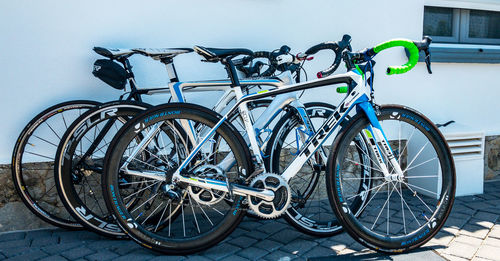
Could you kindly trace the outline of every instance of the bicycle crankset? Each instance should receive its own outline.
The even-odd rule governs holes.
[[[249,207],[254,213],[260,217],[269,219],[278,217],[284,213],[288,207],[291,201],[291,190],[289,185],[284,178],[279,175],[272,173],[264,173],[256,176],[252,181],[249,187],[270,190],[274,192],[274,199],[271,201],[267,201],[263,199],[248,195],[247,199]]]

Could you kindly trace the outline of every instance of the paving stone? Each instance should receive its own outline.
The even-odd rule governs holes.
[[[500,196],[495,193],[489,193],[487,194],[483,194],[475,195],[478,197],[484,200],[487,200],[489,202],[496,199],[500,199]]]
[[[471,259],[474,255],[477,249],[478,248],[467,244],[466,244],[458,242],[452,242],[447,249],[442,252],[445,254],[447,254],[464,258]]]
[[[304,254],[311,249],[317,245],[317,243],[313,241],[306,241],[298,239],[287,244],[280,248],[281,251],[289,253],[300,256]]]
[[[236,238],[235,238],[228,241],[228,243],[242,248],[246,248],[257,242],[257,240],[246,236],[241,236]]]
[[[469,259],[463,258],[447,254],[442,254],[440,255],[450,261],[467,261],[471,259]]]
[[[62,256],[71,260],[86,256],[91,254],[95,252],[94,251],[86,247],[82,246],[83,247],[79,247],[67,250],[61,253]]]
[[[67,259],[59,255],[51,255],[53,256],[48,256],[39,260],[40,261],[66,261]]]
[[[239,228],[242,228],[249,231],[255,231],[258,227],[262,226],[262,224],[258,222],[252,221],[245,221],[241,223],[240,222]]]
[[[143,248],[135,242],[131,240],[127,240],[129,241],[121,241],[113,246],[108,248],[108,250],[109,250],[116,253],[120,255],[125,255],[133,251],[140,250],[138,249],[142,250]]]
[[[467,223],[470,218],[459,218],[449,217],[446,222],[445,225],[445,226],[450,227],[455,227],[459,229],[463,227]]]
[[[222,259],[239,251],[242,248],[227,243],[223,243],[215,246],[203,252],[203,256],[205,256],[212,259],[218,260]]]
[[[298,238],[302,233],[294,229],[285,229],[269,237],[269,239],[286,244]]]
[[[340,243],[344,243],[346,245],[350,245],[354,243],[355,241],[350,235],[344,232],[345,233],[342,233],[333,237],[331,237],[332,240]]]
[[[70,243],[63,243],[52,245],[46,246],[41,248],[41,250],[51,255],[54,255],[69,249],[74,248],[81,245],[81,243],[79,242],[72,242]]]
[[[24,239],[26,235],[26,232],[10,232],[6,233],[0,234],[0,242],[8,241],[19,240]]]
[[[276,260],[283,261],[288,261],[297,258],[297,256],[281,251],[275,251],[271,253],[265,256],[264,255],[264,259],[272,261],[278,261]]]
[[[356,251],[360,251],[367,250],[367,248],[359,243],[357,242],[356,242],[348,247],[348,248],[351,249],[352,249]]]
[[[482,245],[479,249],[476,254],[476,256],[493,260],[500,260],[500,246],[494,246],[486,245]]]
[[[265,239],[265,240],[255,243],[254,246],[255,247],[265,250],[270,252],[275,250],[281,247],[283,244],[279,242],[274,241],[269,239]]]
[[[109,260],[118,257],[118,255],[108,250],[103,250],[96,253],[89,255],[85,257],[87,260],[94,261],[105,260]]]
[[[21,240],[17,240],[0,242],[0,251],[5,249],[16,248],[16,247],[29,246],[30,244],[30,240],[26,240],[22,239]]]
[[[148,260],[150,261],[175,261],[186,260],[186,257],[182,256],[176,256],[160,255],[162,256],[157,256],[151,259]]]
[[[53,236],[59,236],[61,242],[65,243],[78,241],[87,240],[98,240],[100,239],[99,235],[96,234],[91,232],[85,231],[67,231],[69,232],[59,233],[53,233]]]
[[[137,250],[132,253],[127,253],[129,254],[114,259],[114,261],[137,261],[148,260],[154,258],[160,254],[156,254],[151,251],[147,251],[146,249],[139,249],[141,250]]]
[[[500,247],[500,239],[498,238],[490,237],[488,236],[483,242],[483,244],[487,245],[496,246]],[[499,254],[500,256],[500,253]]]
[[[498,219],[500,215],[486,212],[482,211],[478,211],[474,216],[475,219],[492,222],[493,223]]]
[[[212,261],[212,260],[202,256],[196,255],[192,256],[188,256],[185,260],[192,261]]]
[[[254,238],[258,240],[261,240],[266,238],[270,236],[269,233],[267,233],[259,231],[253,230],[255,231],[251,231],[253,232],[247,234],[246,236]]]
[[[26,235],[25,239],[32,239],[46,237],[51,237],[53,232],[53,230],[38,230],[34,231],[31,231],[26,233]]]
[[[258,230],[269,234],[275,234],[275,233],[288,227],[289,227],[288,225],[281,223],[275,222],[271,222],[273,223],[268,223],[259,227],[255,228]]]
[[[336,251],[332,249],[327,248],[322,246],[316,246],[314,247],[304,254],[301,256],[305,258],[320,257],[329,257],[337,255]]]
[[[348,247],[348,245],[331,240],[326,240],[328,241],[322,241],[320,245],[324,247],[328,248],[337,252],[338,253],[344,249]]]
[[[55,237],[43,237],[41,238],[34,238],[31,242],[31,246],[34,247],[42,247],[50,245],[54,245],[58,243],[59,239]]]
[[[487,230],[491,229],[494,225],[494,223],[489,221],[482,220],[473,218],[468,223],[468,224],[477,225],[489,229]]]
[[[446,232],[452,235],[457,236],[459,234],[460,230],[456,228],[452,227],[444,227],[441,229],[440,233],[441,231]]]
[[[249,231],[241,228],[238,228],[234,230],[230,235],[231,238],[236,238],[241,236],[245,236],[252,233],[252,232]]]
[[[460,234],[462,234],[466,235],[483,239],[486,237],[489,231],[489,229],[485,228],[480,226],[467,224],[460,230]]]
[[[489,204],[488,201],[483,201],[485,202],[480,202],[468,203],[467,206],[473,209],[484,209],[494,206],[493,204]]]
[[[32,251],[28,253],[26,253],[19,255],[6,259],[7,260],[11,261],[17,260],[22,261],[29,260],[33,260],[43,258],[47,256],[49,256],[48,255],[40,250],[35,250],[37,251]]]
[[[9,257],[9,258],[14,256],[40,250],[38,248],[34,248],[26,246],[22,246],[24,247],[15,247],[7,249],[0,250],[4,256]]]
[[[500,238],[500,225],[498,224],[496,224],[491,230],[489,234],[487,235],[490,237]]]
[[[483,241],[482,239],[477,238],[465,235],[460,235],[454,239],[454,242],[458,242],[473,246],[477,246],[477,247],[481,245]]]
[[[490,202],[490,203],[494,203],[495,205],[494,207],[490,207],[488,208],[482,209],[482,211],[494,214],[500,215],[500,200],[494,202]],[[498,223],[498,218],[497,221]]]
[[[249,259],[239,256],[235,255],[231,255],[233,256],[229,256],[225,258],[221,259],[221,261],[234,261],[232,260],[237,261],[249,261]]]
[[[238,255],[251,260],[258,260],[269,253],[268,251],[258,248],[254,247],[250,247],[241,250],[236,253]]]
[[[475,257],[471,260],[474,261],[492,261],[489,259],[479,257]]]
[[[86,246],[91,249],[96,251],[106,249],[112,248],[117,245],[119,245],[124,242],[126,241],[122,240],[111,240],[108,239],[104,240],[94,240],[86,242]]]

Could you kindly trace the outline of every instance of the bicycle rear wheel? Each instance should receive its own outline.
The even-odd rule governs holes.
[[[64,132],[73,121],[87,110],[96,106],[101,103],[87,100],[76,100],[61,103],[51,106],[33,118],[25,127],[18,138],[14,147],[12,159],[12,174],[13,182],[17,192],[24,203],[31,212],[47,223],[66,229],[80,229],[83,227],[79,223],[74,220],[64,207],[57,194],[53,177],[55,155],[57,147]]]
[[[404,177],[396,179],[386,179],[380,170],[376,156],[369,150],[367,154],[373,163],[371,179],[373,184],[362,213],[358,216],[354,215],[350,203],[366,195],[351,189],[345,184],[358,177],[360,163],[352,158],[350,152],[356,148],[355,140],[357,136],[363,135],[370,126],[369,121],[364,114],[358,114],[336,139],[328,164],[328,177],[329,191],[332,207],[346,230],[355,240],[370,248],[381,252],[398,253],[408,251],[424,244],[434,236],[444,224],[451,210],[454,199],[455,185],[455,171],[450,151],[445,140],[435,125],[424,116],[403,106],[390,105],[381,107],[378,118],[395,157],[402,169]],[[390,174],[395,173],[392,165],[388,164]],[[382,155],[384,162],[388,162],[387,155]]]
[[[108,237],[117,238],[122,238],[127,236],[118,226],[106,207],[103,199],[101,182],[103,170],[105,153],[111,140],[117,132],[128,120],[151,106],[145,103],[129,101],[116,101],[103,104],[88,111],[74,121],[62,137],[56,154],[54,175],[58,193],[64,205],[73,218],[89,230]]]
[[[289,182],[292,190],[292,202],[283,217],[298,230],[313,236],[332,236],[342,232],[342,227],[336,218],[329,201],[326,183],[326,162],[330,146],[324,146],[320,147],[325,153],[323,158],[319,149],[314,155],[297,173]],[[269,141],[266,154],[269,161],[270,172],[281,174],[295,157],[309,135],[305,133],[305,128],[301,118],[295,110],[290,110],[277,124]],[[363,156],[363,150],[367,150],[367,143],[360,139],[357,144],[359,148],[353,152],[353,156],[357,158],[362,164],[363,171],[359,172],[361,178],[351,182],[351,186],[356,188],[360,191],[367,190],[371,186],[370,169],[371,164],[368,158]],[[315,130],[319,129],[324,122],[335,112],[336,107],[326,103],[315,102],[304,104],[308,115]],[[356,203],[356,209],[362,208],[363,200]],[[337,133],[332,134],[332,140]]]

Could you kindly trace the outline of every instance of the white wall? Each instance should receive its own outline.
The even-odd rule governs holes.
[[[15,140],[24,125],[41,110],[58,102],[74,99],[92,99],[104,101],[116,98],[121,93],[107,86],[91,75],[92,62],[100,56],[92,52],[92,46],[121,47],[190,47],[196,44],[217,47],[245,47],[256,50],[271,50],[287,43],[295,53],[321,41],[340,40],[345,32],[352,36],[354,49],[370,47],[382,41],[394,38],[421,39],[424,0],[402,1],[395,0],[367,1],[332,1],[270,0],[164,1],[159,0],[143,1],[72,1],[54,0],[38,1],[18,0],[0,2],[0,73],[3,93],[0,97],[1,124],[0,139],[0,163],[8,163]],[[378,103],[402,103],[426,113],[433,121],[442,122],[450,119],[491,132],[500,132],[500,119],[496,120],[494,114],[499,108],[500,88],[495,76],[500,72],[500,65],[454,64],[433,64],[434,75],[427,75],[422,64],[408,74],[388,77],[384,73],[386,66],[404,64],[405,58],[400,49],[378,55],[375,85]],[[196,53],[175,58],[181,80],[213,79],[225,77],[225,71],[220,64],[200,63]],[[167,77],[161,64],[143,57],[132,58],[139,84],[146,86],[165,84]],[[331,89],[325,88],[308,92],[305,97],[310,100],[338,102],[338,95]],[[332,62],[325,52],[312,61],[309,68],[311,77]],[[164,96],[151,101],[156,103],[166,100]],[[200,101],[199,96],[191,101]]]

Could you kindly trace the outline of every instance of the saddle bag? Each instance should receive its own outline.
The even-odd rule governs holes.
[[[93,68],[93,75],[106,83],[114,88],[121,90],[124,89],[127,82],[127,73],[125,69],[119,64],[111,60],[107,59],[99,59],[95,61]]]

